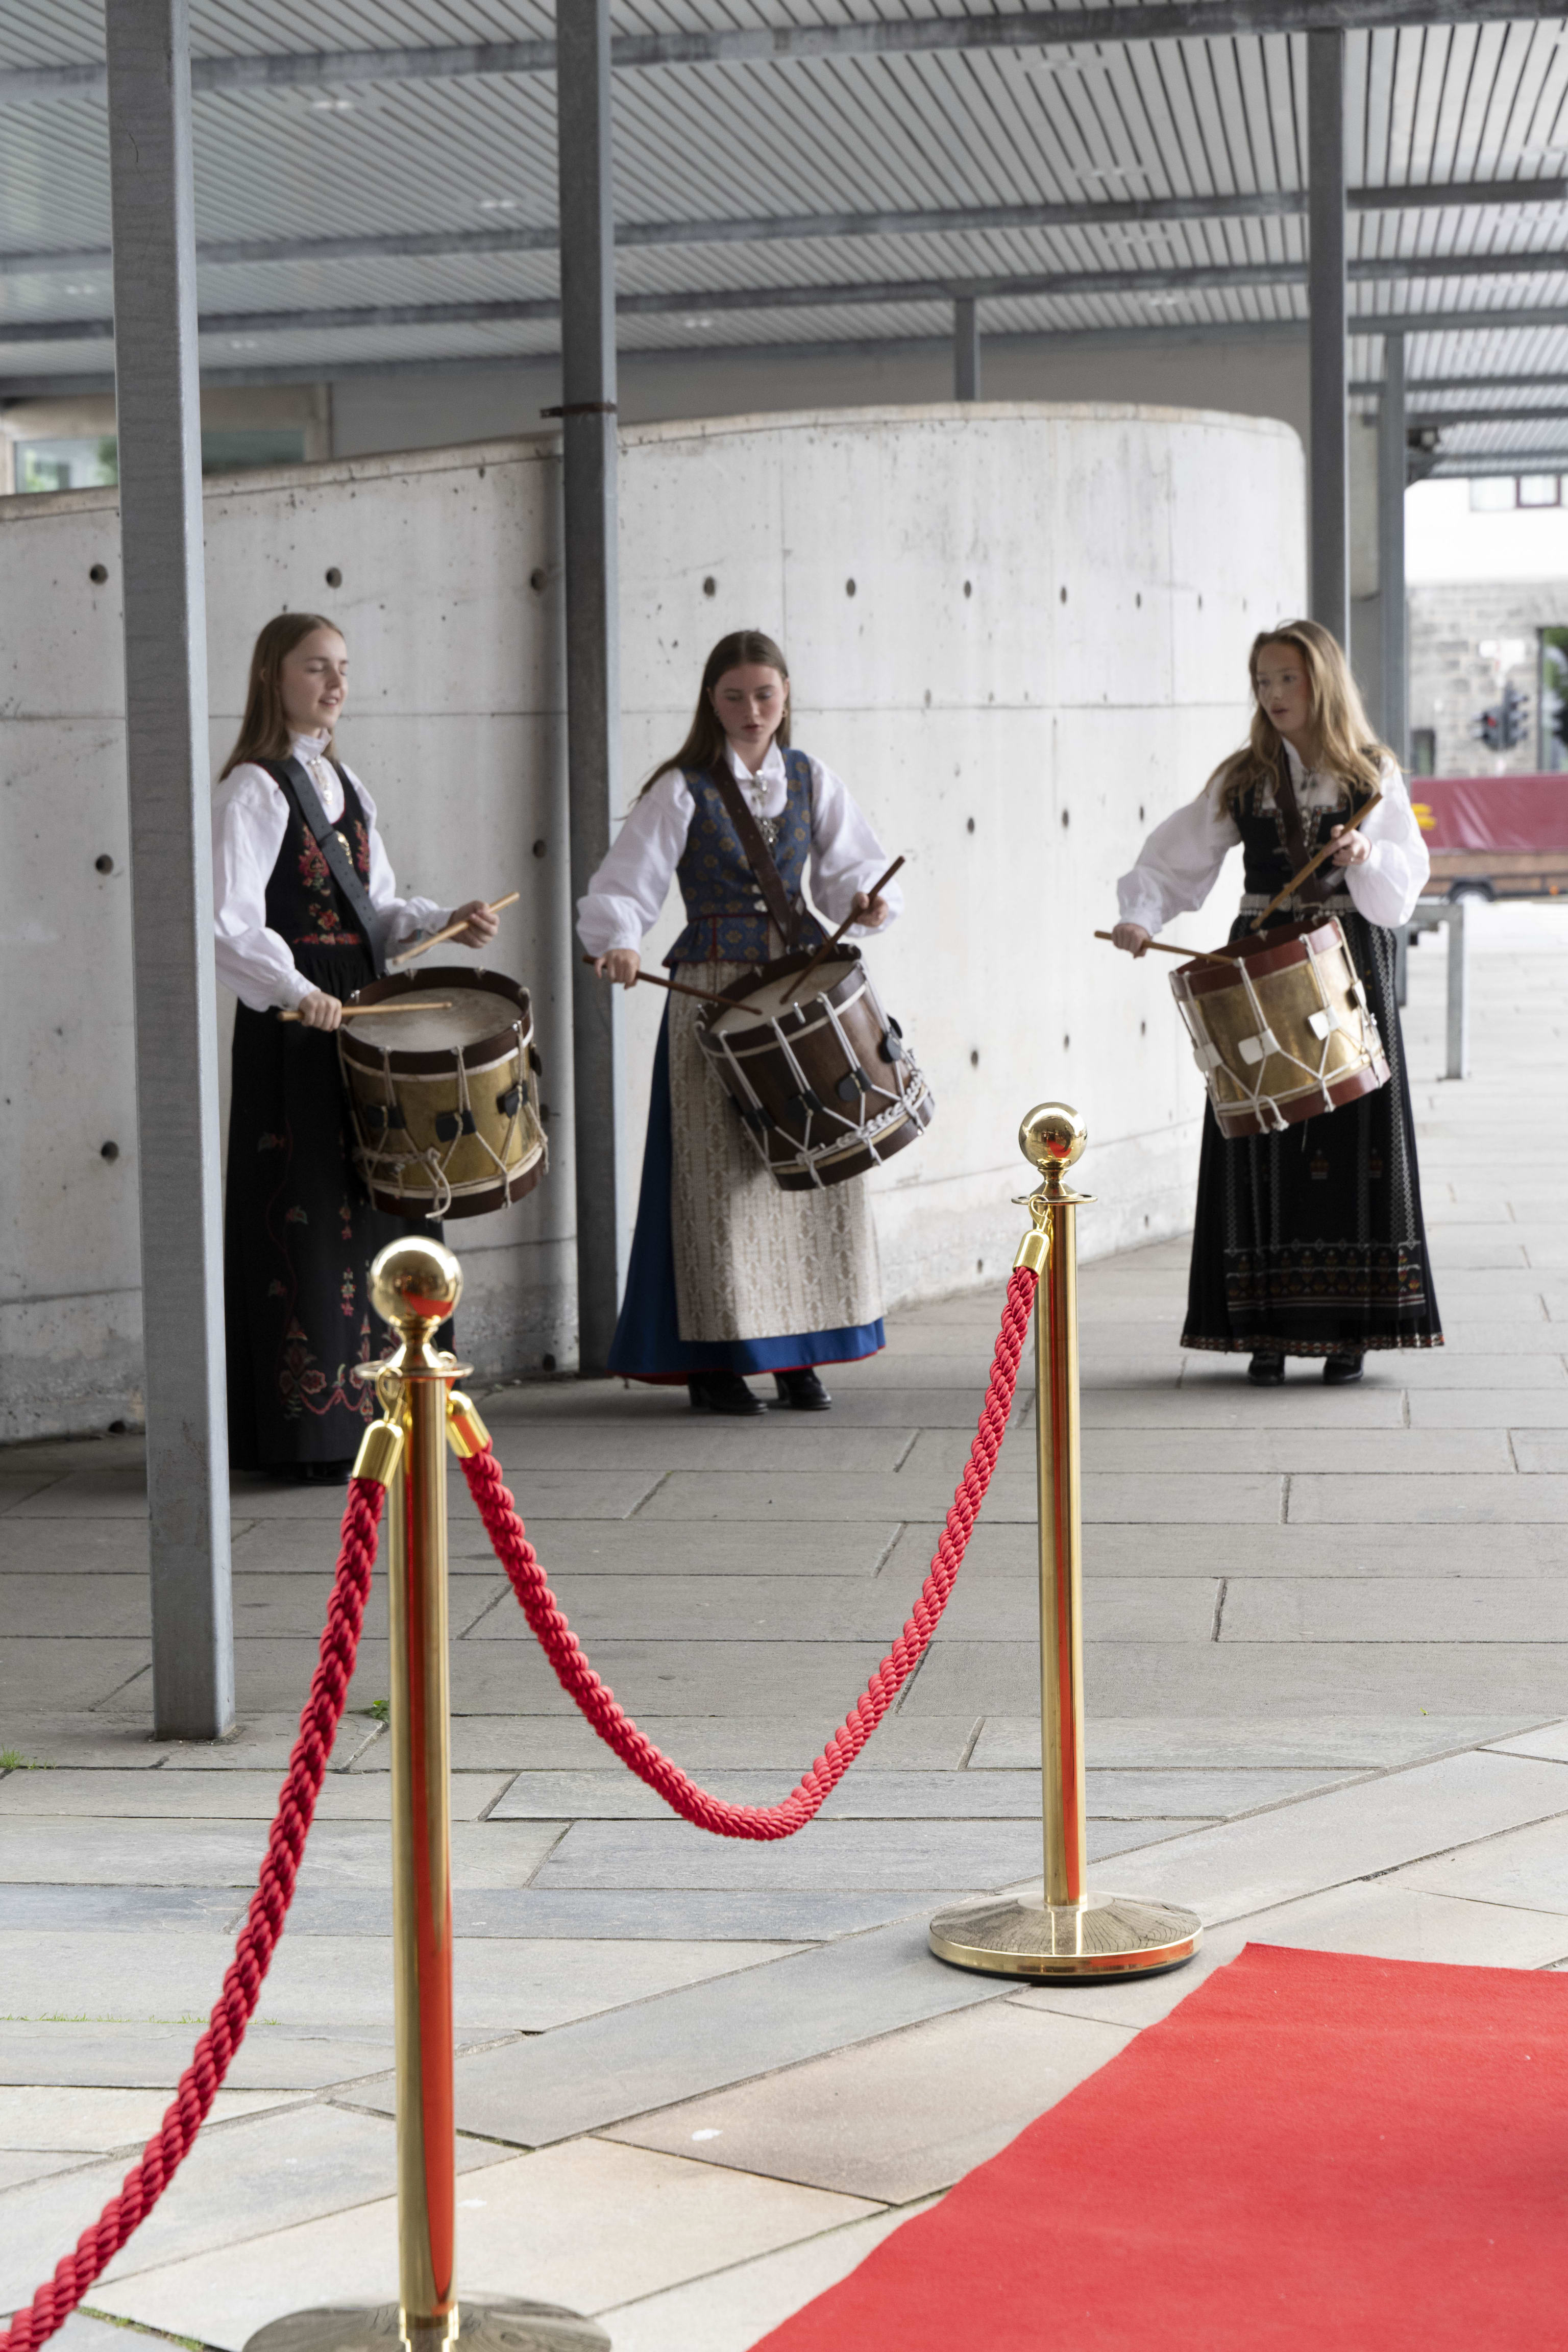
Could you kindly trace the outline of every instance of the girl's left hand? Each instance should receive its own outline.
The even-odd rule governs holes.
[[[499,928],[499,919],[484,901],[473,900],[454,909],[453,920],[465,920],[465,927],[457,936],[457,945],[479,949],[487,945],[496,937]]]
[[[1342,826],[1334,826],[1331,836],[1337,844],[1331,863],[1341,867],[1346,867],[1364,862],[1371,857],[1372,845],[1360,830],[1347,835]]]
[[[852,912],[855,921],[865,929],[879,929],[889,919],[890,910],[885,898],[879,895],[872,901],[864,892],[857,892],[852,903]]]

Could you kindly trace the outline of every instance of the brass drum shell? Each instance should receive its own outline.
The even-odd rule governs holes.
[[[1171,975],[1171,986],[1191,1035],[1219,1129],[1227,1139],[1272,1132],[1335,1109],[1388,1083],[1389,1068],[1337,917],[1321,917],[1266,930],[1232,957],[1183,963]],[[1244,1049],[1260,1041],[1259,1014],[1275,1047],[1251,1055]],[[1337,1016],[1338,1025],[1321,1035],[1310,1024],[1328,1012]]]

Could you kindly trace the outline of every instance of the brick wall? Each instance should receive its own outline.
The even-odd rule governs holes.
[[[1568,625],[1568,580],[1560,584],[1460,583],[1413,587],[1409,593],[1410,730],[1433,729],[1436,735],[1435,772],[1438,775],[1531,772],[1543,766],[1539,731],[1539,631],[1542,626]],[[1505,683],[1529,697],[1529,720],[1524,741],[1508,753],[1489,752],[1469,731],[1483,709],[1499,702]],[[1503,647],[1504,659],[1481,652],[1482,646]]]

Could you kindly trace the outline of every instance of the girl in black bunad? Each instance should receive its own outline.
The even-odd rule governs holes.
[[[1442,1345],[1423,1220],[1411,1101],[1395,989],[1393,927],[1408,919],[1429,874],[1429,860],[1394,757],[1373,739],[1341,646],[1320,624],[1296,620],[1258,637],[1248,657],[1255,708],[1247,745],[1221,764],[1198,797],[1156,828],[1118,887],[1121,919],[1112,933],[1117,945],[1140,957],[1166,921],[1203,905],[1231,846],[1244,847],[1244,897],[1229,938],[1241,938],[1271,898],[1327,840],[1339,840],[1331,858],[1271,919],[1281,925],[1327,912],[1338,917],[1384,1045],[1391,1081],[1335,1111],[1264,1136],[1226,1139],[1205,1108],[1184,1349],[1247,1353],[1253,1381],[1281,1382],[1288,1356],[1319,1358],[1330,1383],[1361,1379],[1365,1351]],[[1343,822],[1377,792],[1382,803],[1353,833]]]
[[[879,1274],[869,1199],[861,1178],[819,1191],[784,1193],[762,1164],[732,1106],[704,1065],[695,1029],[701,1007],[685,995],[668,997],[657,1049],[637,1228],[609,1369],[646,1382],[686,1382],[693,1407],[742,1415],[764,1410],[745,1376],[771,1371],[780,1405],[819,1411],[830,1404],[816,1367],[868,1356],[884,1345]],[[816,947],[826,935],[805,908],[805,885],[831,926],[856,913],[858,933],[879,929],[902,908],[893,885],[872,902],[866,893],[889,863],[873,831],[833,771],[789,744],[789,677],[784,654],[767,635],[748,630],[725,637],[709,656],[687,741],[654,772],[578,907],[579,937],[602,974],[626,986],[637,979],[640,940],[659,917],[672,877],[679,878],[688,922],[665,960],[677,977],[712,993],[790,946],[767,908],[740,829],[748,814],[762,833],[787,897],[795,948]]]
[[[346,1478],[364,1425],[376,1410],[373,1388],[351,1381],[351,1367],[382,1351],[367,1297],[367,1268],[380,1248],[404,1233],[439,1231],[374,1210],[353,1164],[335,1038],[344,1000],[377,975],[388,952],[457,918],[426,899],[399,899],[368,790],[334,755],[333,730],[345,705],[348,657],[342,634],[320,614],[288,613],[268,621],[255,644],[242,728],[214,794],[213,830],[216,976],[237,995],[226,1181],[225,1271],[229,1444],[233,1467],[337,1483]],[[493,938],[498,921],[479,901],[468,902],[459,943],[478,948]]]

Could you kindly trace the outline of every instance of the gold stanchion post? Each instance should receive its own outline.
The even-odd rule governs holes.
[[[1034,1223],[1014,1262],[1036,1270],[1037,1461],[1038,1484],[1044,1879],[1041,1898],[986,1898],[952,1907],[931,1921],[929,1942],[939,1958],[975,1970],[1048,1979],[1152,1974],[1191,1958],[1202,1937],[1197,1916],[1175,1906],[1091,1893],[1088,1887],[1082,1677],[1079,1395],[1076,1266],[1076,1209],[1093,1199],[1068,1187],[1065,1175],[1081,1155],[1088,1136],[1074,1110],[1051,1102],[1032,1109],[1019,1129],[1020,1148],[1043,1180],[1028,1200]]]
[[[459,1302],[463,1279],[457,1257],[438,1242],[409,1237],[383,1249],[371,1269],[371,1303],[401,1340],[390,1360],[355,1370],[375,1381],[385,1420],[368,1432],[356,1469],[379,1477],[390,1449],[377,1434],[390,1424],[404,1433],[401,1460],[388,1487],[385,1517],[390,1598],[391,1751],[399,2303],[377,2307],[321,2306],[275,2321],[250,2337],[244,2352],[373,2352],[399,2341],[406,2352],[442,2352],[459,2343],[476,2352],[609,2352],[610,2338],[595,2323],[559,2306],[491,2294],[459,2305],[457,2290],[447,1626],[447,1451],[484,1442],[477,1413],[453,1391],[468,1367],[431,1344]]]

